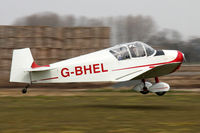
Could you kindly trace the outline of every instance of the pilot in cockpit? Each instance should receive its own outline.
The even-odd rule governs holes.
[[[137,57],[137,48],[133,45],[129,45],[129,49],[132,56],[133,57]]]

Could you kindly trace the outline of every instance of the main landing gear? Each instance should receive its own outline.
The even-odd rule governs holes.
[[[161,91],[159,92],[155,92],[158,96],[162,96],[167,92],[165,91]],[[159,77],[155,77],[155,82],[158,83],[160,82],[158,78]]]
[[[25,86],[26,87],[22,89],[22,93],[24,94],[28,93],[27,92],[28,87],[30,87],[30,84],[28,84]]]
[[[143,94],[149,94],[147,93],[152,92],[159,96],[163,96],[168,90],[169,92],[170,87],[167,83],[161,82],[159,81],[158,77],[155,77],[155,83],[153,84],[149,83],[151,82],[146,82],[145,79],[142,79],[142,83],[141,83],[137,85],[133,88],[134,90],[139,92]]]
[[[149,92],[149,91],[146,86],[145,81],[145,79],[142,79],[142,81],[144,85],[142,92],[141,90],[140,93],[144,94],[148,94]]]

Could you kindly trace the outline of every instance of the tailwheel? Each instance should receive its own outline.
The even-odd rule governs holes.
[[[25,89],[22,89],[22,93],[24,94],[27,93],[27,88],[23,88]]]
[[[157,92],[155,93],[159,96],[163,96],[166,92]]]
[[[22,88],[22,93],[25,94],[27,93],[28,88],[30,85],[29,83],[23,90]]]

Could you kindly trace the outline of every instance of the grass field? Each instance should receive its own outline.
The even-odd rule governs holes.
[[[154,95],[140,95],[126,96],[125,93],[132,93],[130,92],[125,92],[121,95],[112,95],[113,92],[107,92],[107,96],[34,96],[10,97],[0,97],[0,133],[58,133],[128,133],[139,132],[144,133],[148,132],[157,133],[183,133],[192,132],[190,133],[200,132],[200,95],[190,94],[192,95],[180,95],[173,92],[161,97]],[[101,95],[101,92],[95,92],[98,93]]]

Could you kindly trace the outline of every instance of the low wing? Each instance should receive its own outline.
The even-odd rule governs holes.
[[[166,64],[154,66],[150,66],[142,67],[136,70],[133,70],[133,72],[129,71],[129,73],[127,73],[117,78],[116,77],[116,81],[122,81],[135,80],[149,78],[155,77],[155,75],[157,76],[161,76],[174,72],[176,67],[177,67],[178,63],[168,63],[170,64]]]
[[[115,80],[118,81],[126,81],[134,79],[134,78],[139,76],[145,73],[146,72],[151,70],[153,68],[147,67],[143,68],[142,68],[135,70],[131,71],[133,72],[130,71],[127,73],[121,76],[116,78]]]
[[[135,81],[135,79],[150,78],[155,77],[155,75],[157,76],[161,76],[174,72],[177,68],[177,66],[181,63],[168,63],[170,64],[165,64],[156,66],[153,68],[141,74],[134,78]]]

